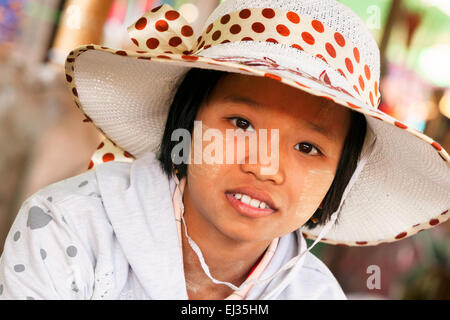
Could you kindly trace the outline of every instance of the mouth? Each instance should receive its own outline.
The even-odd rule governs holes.
[[[264,217],[268,216],[278,211],[269,195],[252,189],[242,189],[227,190],[225,193],[227,199],[231,205],[236,211],[242,215],[249,217],[255,218]]]

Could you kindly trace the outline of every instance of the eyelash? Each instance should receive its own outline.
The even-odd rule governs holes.
[[[248,127],[244,129],[237,126],[237,121],[236,122],[235,124],[234,120],[242,120],[243,120],[249,124],[249,126],[251,126],[253,127],[250,122],[244,118],[240,117],[228,117],[227,120],[231,121],[234,126],[244,130],[246,130]],[[307,143],[303,142],[295,145],[296,146],[301,144],[308,145],[316,149],[317,151],[317,155],[314,156],[320,156],[323,154],[318,147],[310,143]],[[295,149],[300,151],[300,150],[294,147]]]

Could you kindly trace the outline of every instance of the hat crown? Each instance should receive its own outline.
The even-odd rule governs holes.
[[[375,79],[379,79],[380,75],[380,55],[378,46],[372,34],[360,17],[348,7],[334,0],[225,0],[211,13],[204,25],[204,30],[213,22],[225,15],[245,9],[250,8],[268,8],[277,9],[285,11],[292,11],[300,15],[308,16],[312,18],[320,21],[335,31],[340,33],[354,45],[359,49],[361,58],[369,67]]]

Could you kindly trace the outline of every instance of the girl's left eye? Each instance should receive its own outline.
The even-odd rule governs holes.
[[[255,131],[253,127],[249,121],[243,118],[239,117],[231,117],[227,119],[230,120],[233,124],[235,126],[241,129],[246,130],[250,132],[254,132]],[[253,130],[247,130],[250,126],[252,129]]]
[[[309,155],[318,156],[319,156],[322,154],[320,150],[318,148],[311,144],[310,143],[302,142],[303,143],[298,143],[298,144],[294,146],[294,148],[300,151]],[[317,150],[312,154],[310,154],[311,150],[315,150],[313,149]],[[296,146],[301,146],[298,148],[296,148]]]

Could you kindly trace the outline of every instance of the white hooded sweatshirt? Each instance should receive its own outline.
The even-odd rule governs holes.
[[[89,171],[45,187],[25,200],[6,239],[4,250],[0,258],[0,299],[188,299],[172,199],[175,183],[164,174],[154,153],[149,152],[132,163],[118,162],[109,162],[99,165],[95,171]],[[310,252],[306,252],[293,274],[286,278],[294,268],[282,272],[268,282],[254,285],[248,293],[246,299],[251,300],[270,296],[270,299],[347,299],[334,276],[324,264]],[[267,279],[306,248],[306,241],[298,230],[280,238],[275,254],[259,279]],[[269,295],[275,287],[277,294]]]

